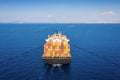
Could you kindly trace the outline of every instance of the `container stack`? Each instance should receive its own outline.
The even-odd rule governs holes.
[[[61,33],[58,32],[58,33],[48,37],[48,39],[46,39],[46,43],[44,45],[44,52],[43,57],[50,58],[50,57],[53,58],[60,58],[71,57],[70,52],[70,46],[68,42],[69,42],[69,41],[66,36],[61,34]]]
[[[53,57],[51,58],[57,57],[62,58],[66,57],[70,57],[70,44],[69,46],[68,42],[64,41],[50,41],[46,42],[46,44],[44,46],[44,53],[43,57]]]

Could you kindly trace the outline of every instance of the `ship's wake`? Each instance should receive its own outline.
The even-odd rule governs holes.
[[[69,65],[67,66],[66,66],[59,64],[56,64],[52,65],[45,65],[45,67],[42,73],[42,76],[41,74],[38,80],[65,80],[69,78],[70,77],[66,75],[68,75],[70,70],[67,69],[69,69]],[[67,72],[68,72],[68,73],[67,74]]]
[[[62,64],[61,64],[51,64],[55,67],[59,66],[58,67],[62,66]]]
[[[120,66],[120,65],[115,62],[113,62],[107,58],[103,56],[99,56],[99,55],[84,48],[78,47],[80,46],[73,45],[71,45],[77,49],[81,50],[88,53],[89,54],[97,58],[102,60],[111,64],[115,67],[119,68]]]

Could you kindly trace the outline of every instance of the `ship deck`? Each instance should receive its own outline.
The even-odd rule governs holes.
[[[63,57],[65,58],[61,57],[63,58],[59,57],[53,57],[55,58],[51,57],[43,57],[43,61],[47,64],[69,64],[71,60],[71,57]]]

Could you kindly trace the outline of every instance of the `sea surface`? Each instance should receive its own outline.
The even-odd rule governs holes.
[[[0,24],[0,80],[120,80],[120,24]],[[57,31],[58,30],[60,30],[63,34],[67,35],[70,40],[71,50],[72,59],[69,65],[55,66],[49,65],[45,65],[43,61],[42,62],[43,46],[49,34],[50,35]]]

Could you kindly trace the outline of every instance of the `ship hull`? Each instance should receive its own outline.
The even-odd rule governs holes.
[[[43,58],[43,61],[47,64],[69,64],[71,60],[70,58],[65,59],[64,57],[64,59],[56,58]]]

